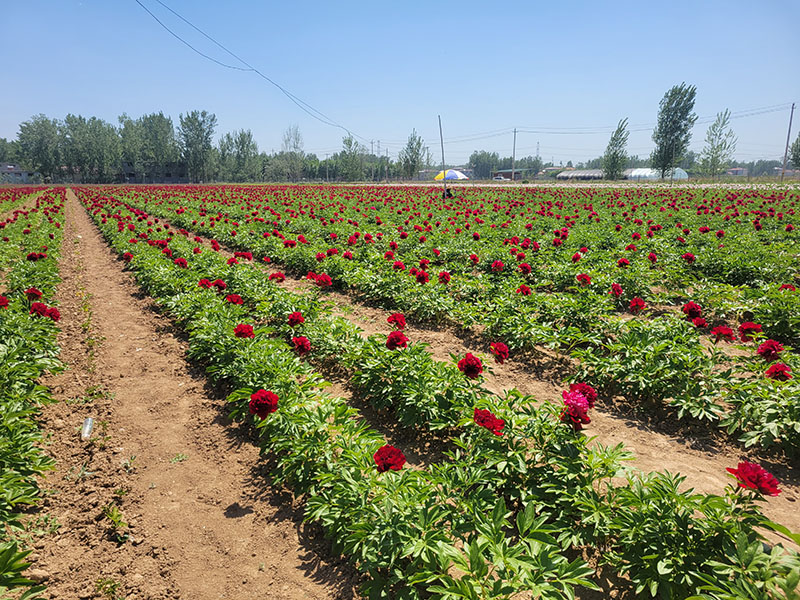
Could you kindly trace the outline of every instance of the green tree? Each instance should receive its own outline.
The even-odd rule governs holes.
[[[124,179],[135,178],[142,175],[144,171],[143,160],[143,146],[144,144],[141,120],[134,120],[124,113],[117,118],[120,125],[119,131],[121,147],[121,159],[123,163],[124,175]]]
[[[800,133],[798,133],[798,137],[790,147],[790,157],[791,163],[795,169],[800,169]]]
[[[626,147],[629,136],[629,132],[627,128],[628,122],[628,118],[620,120],[616,129],[610,139],[605,152],[602,163],[603,175],[605,179],[614,180],[621,179],[624,168],[627,161]]]
[[[343,138],[343,148],[335,157],[337,164],[337,173],[340,178],[345,181],[359,181],[363,179],[363,161],[362,159],[365,149],[351,134]]]
[[[415,177],[420,169],[429,159],[429,154],[428,150],[424,145],[424,140],[417,134],[414,128],[408,138],[407,144],[400,152],[398,157],[403,173],[407,178],[411,178]]]
[[[681,159],[688,148],[691,137],[691,129],[697,119],[697,115],[693,111],[696,94],[696,87],[683,83],[673,87],[665,94],[660,103],[657,124],[652,136],[656,146],[651,156],[651,166],[659,171],[663,179],[669,171],[671,173],[675,166]]]
[[[172,120],[161,112],[142,116],[139,120],[141,124],[141,161],[145,172],[153,180],[160,180],[164,178],[167,172],[179,157],[179,149]]]
[[[39,114],[20,124],[18,139],[20,152],[23,165],[33,171],[37,171],[46,179],[53,180],[58,177],[60,164],[59,145],[59,125],[57,121],[49,119],[43,114]]]
[[[216,114],[195,110],[186,115],[180,114],[180,124],[178,131],[180,142],[180,146],[190,179],[194,182],[199,182],[208,178],[209,165],[212,146],[212,139],[217,123]]]
[[[0,138],[0,162],[15,164],[19,159],[19,145],[17,141],[13,140],[9,141],[5,138]]]
[[[495,152],[491,153],[486,151],[474,151],[469,158],[468,167],[472,169],[474,178],[479,179],[490,179],[493,171],[495,171],[500,163],[499,155]]]
[[[285,172],[285,178],[293,182],[295,182],[302,178],[304,163],[303,140],[298,125],[292,125],[283,133],[282,142],[282,160],[284,164]]]
[[[706,135],[706,144],[701,154],[700,163],[700,169],[703,174],[712,178],[716,178],[728,168],[736,148],[737,139],[730,126],[730,110],[726,109],[716,115],[716,119],[708,129]]]

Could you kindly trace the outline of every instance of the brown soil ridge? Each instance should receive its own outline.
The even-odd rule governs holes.
[[[115,596],[130,599],[349,599],[355,597],[359,576],[341,559],[332,559],[317,529],[302,525],[302,513],[284,490],[272,489],[262,473],[258,448],[243,429],[228,421],[223,399],[209,387],[201,371],[184,360],[186,344],[165,317],[159,315],[152,300],[143,295],[103,240],[74,195],[69,190],[60,269],[63,281],[56,294],[62,314],[59,342],[68,371],[47,380],[59,402],[44,408],[43,428],[50,442],[48,450],[58,463],[41,486],[48,491],[42,506],[30,515],[31,523],[46,516],[61,524],[56,532],[40,532],[34,541],[34,575],[46,583],[48,598],[107,598],[109,587],[116,585]],[[130,538],[120,544],[112,538],[111,521],[103,514],[106,506],[117,506],[128,526],[120,530]],[[78,430],[87,415],[97,419],[92,442],[81,442]],[[105,595],[97,583],[106,584]]]

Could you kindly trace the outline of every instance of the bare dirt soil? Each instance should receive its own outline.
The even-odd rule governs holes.
[[[245,430],[227,420],[224,398],[207,385],[204,375],[185,361],[186,342],[139,290],[121,262],[110,251],[70,191],[60,269],[63,280],[57,295],[62,315],[59,343],[68,370],[47,380],[58,402],[45,408],[42,423],[56,467],[42,484],[47,494],[41,507],[29,515],[35,546],[33,576],[47,584],[48,598],[207,599],[347,599],[355,597],[359,576],[342,560],[332,558],[318,529],[302,524],[302,512],[285,490],[272,489],[262,470],[258,449]],[[92,440],[81,441],[79,431],[84,417],[95,418]],[[123,521],[115,530],[112,517]]]

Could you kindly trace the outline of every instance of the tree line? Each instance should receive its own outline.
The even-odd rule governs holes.
[[[90,183],[182,181],[201,182],[215,181],[234,182],[326,180],[331,181],[377,181],[415,178],[420,169],[434,166],[430,150],[414,130],[396,160],[374,154],[350,134],[343,138],[341,151],[321,159],[314,154],[304,152],[302,135],[295,124],[284,132],[280,151],[268,153],[260,150],[251,130],[243,129],[223,134],[215,145],[213,141],[217,126],[216,114],[195,110],[179,116],[177,125],[163,112],[147,114],[135,119],[125,114],[120,116],[116,125],[98,118],[69,114],[62,120],[36,115],[21,124],[16,141],[0,138],[0,161],[19,165],[28,171],[37,173],[45,182],[77,182]]]
[[[69,114],[63,120],[51,119],[41,113],[22,123],[16,140],[0,139],[0,162],[18,164],[49,182],[76,182],[91,183],[189,181],[193,182],[320,181],[378,181],[416,178],[421,169],[437,167],[428,146],[414,129],[396,160],[372,153],[351,134],[343,137],[341,150],[323,159],[304,151],[302,135],[295,124],[284,132],[280,151],[269,153],[260,151],[251,131],[246,129],[225,133],[214,146],[213,141],[217,126],[217,116],[202,109],[180,114],[177,125],[162,112],[147,114],[135,119],[123,114],[116,125],[98,118]],[[656,146],[649,158],[630,157],[625,150],[629,135],[627,118],[620,120],[609,141],[603,156],[578,164],[578,168],[602,169],[605,179],[620,179],[625,168],[653,167],[665,178],[678,166],[693,176],[718,177],[731,167],[745,167],[753,177],[772,174],[781,162],[763,160],[746,163],[733,161],[737,140],[730,126],[730,110],[721,111],[706,132],[705,145],[700,155],[688,150],[692,128],[698,118],[693,110],[697,88],[682,83],[669,89],[660,102],[657,123],[652,136]],[[512,168],[512,158],[477,149],[470,155],[467,167],[472,170],[474,179],[489,179],[495,171]],[[514,169],[521,173],[535,175],[553,163],[543,163],[539,157],[527,156],[513,161]],[[800,168],[800,138],[791,145],[790,161],[795,168]]]

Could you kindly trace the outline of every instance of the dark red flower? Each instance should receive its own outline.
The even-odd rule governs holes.
[[[526,296],[532,294],[532,292],[531,288],[524,284],[522,284],[517,288],[516,293]]]
[[[701,317],[696,317],[692,319],[691,320],[691,321],[695,327],[699,329],[708,327],[708,324],[705,318]]]
[[[415,278],[416,276],[416,281],[421,284],[425,284],[429,281],[430,277],[426,271],[421,270],[416,273]]]
[[[624,258],[620,258],[617,262],[617,266],[620,268],[626,268],[629,266],[630,262],[628,259]]]
[[[757,354],[769,362],[777,360],[781,351],[785,348],[777,341],[770,339],[760,345],[757,350]]]
[[[202,252],[201,248],[199,247],[194,247],[193,249],[193,253],[196,254],[201,254]]]
[[[325,273],[320,273],[322,274],[318,274],[314,280],[317,286],[323,288],[332,287],[332,281],[330,276]]]
[[[578,392],[583,395],[587,402],[590,409],[594,408],[597,398],[597,391],[590,385],[583,382],[579,382],[570,384],[569,392]]]
[[[238,305],[242,305],[243,304],[243,300],[241,296],[237,294],[230,294],[226,296],[226,300],[230,303]]]
[[[32,287],[25,290],[24,293],[29,301],[35,301],[40,299],[43,295],[41,291],[34,287]]]
[[[409,340],[402,331],[397,330],[391,333],[387,336],[386,347],[391,350],[395,350],[398,348],[406,348]]]
[[[293,336],[292,340],[295,350],[299,354],[297,355],[303,356],[310,352],[311,348],[310,340],[306,337],[302,336],[294,337]]]
[[[518,265],[518,269],[523,275],[527,275],[531,273],[532,269],[532,267],[527,263],[521,263]]]
[[[591,279],[589,275],[584,273],[581,273],[576,276],[577,281],[583,286],[589,286],[591,283]]]
[[[50,318],[55,322],[59,321],[61,317],[59,310],[55,307],[49,307],[46,312],[46,316]]]
[[[227,264],[230,265],[232,265],[239,264],[237,258],[233,257],[231,257],[227,260]]]
[[[249,413],[256,415],[263,420],[267,415],[276,411],[279,399],[277,395],[270,391],[260,389],[252,394],[249,404]]]
[[[646,304],[642,299],[638,297],[634,297],[629,304],[629,308],[630,312],[636,314],[645,309],[646,308]]]
[[[787,381],[793,378],[791,374],[792,369],[788,366],[782,363],[774,363],[765,373],[765,377],[778,381]]]
[[[794,285],[790,284],[782,284],[779,289],[780,290],[796,291],[796,287]]]
[[[0,309],[7,309],[9,305],[9,301],[7,297],[3,295],[0,295]]]
[[[474,408],[473,421],[478,425],[485,428],[497,436],[502,436],[505,423],[505,421],[496,417],[490,410]]]
[[[451,279],[451,277],[450,273],[446,271],[443,271],[438,274],[438,279],[441,284],[445,284],[445,285],[449,283]]]
[[[491,266],[491,270],[496,273],[502,272],[504,268],[504,264],[503,262],[499,260],[495,260],[492,264]]]
[[[474,379],[480,376],[483,370],[482,364],[479,358],[468,352],[465,357],[458,362],[458,369],[462,372],[469,378]]]
[[[657,261],[657,256],[654,252],[650,252],[648,255],[648,260],[653,264],[655,264]]]
[[[403,262],[398,260],[393,263],[393,269],[399,271],[405,270],[405,266]]]
[[[686,262],[686,263],[690,265],[694,263],[696,259],[695,255],[692,254],[687,252],[681,256]]]
[[[397,471],[401,470],[406,461],[405,457],[400,450],[388,444],[386,444],[377,450],[373,457],[373,459],[376,464],[378,472],[384,472],[388,470],[393,470]]]
[[[287,319],[289,327],[294,327],[301,324],[305,321],[303,316],[302,316],[301,312],[297,311],[289,314]]]
[[[134,257],[132,253],[128,252],[125,252],[122,257],[125,262],[130,262],[133,258]]]
[[[47,312],[48,308],[44,303],[38,302],[33,302],[29,310],[29,314],[38,316],[43,317],[47,316]]]
[[[211,281],[205,278],[198,280],[198,286],[202,288],[209,289],[210,289],[213,285]]]
[[[227,288],[227,284],[225,282],[220,279],[216,279],[212,284],[219,292],[223,291]]]
[[[682,310],[689,320],[702,316],[702,307],[696,303],[691,301],[682,306]]]
[[[387,318],[387,323],[395,325],[398,329],[403,330],[406,326],[406,321],[404,315],[401,313],[394,313]]]
[[[743,322],[739,327],[739,333],[742,341],[748,342],[752,340],[752,335],[756,333],[760,333],[762,330],[762,325],[751,322]]]
[[[473,264],[474,265],[478,264],[479,260],[478,256],[475,254],[471,254],[469,257],[470,260]]]
[[[238,324],[234,329],[234,335],[239,338],[255,338],[253,327],[248,324]]]
[[[281,272],[276,272],[271,274],[270,273],[269,280],[272,281],[276,281],[279,283],[285,281],[285,275]]]
[[[490,344],[490,351],[496,358],[496,362],[503,364],[505,360],[508,360],[509,356],[509,350],[506,344],[502,342],[494,342]]]
[[[562,394],[564,405],[560,418],[562,422],[570,424],[575,431],[581,431],[583,425],[591,422],[588,415],[589,405],[585,396],[581,393],[577,391],[563,391]]]
[[[731,328],[726,325],[720,325],[711,330],[711,334],[716,338],[713,342],[717,342],[724,339],[727,342],[736,342],[736,336]]]
[[[610,290],[607,294],[614,296],[615,298],[619,298],[623,293],[623,289],[620,284],[614,283],[613,283]]]
[[[761,466],[757,464],[743,461],[738,463],[737,469],[729,468],[725,469],[736,478],[738,482],[738,486],[742,488],[755,490],[761,494],[772,496],[777,496],[780,492],[777,480]]]
[[[576,252],[572,257],[571,259],[573,263],[576,263],[580,261],[582,257],[580,253]]]

